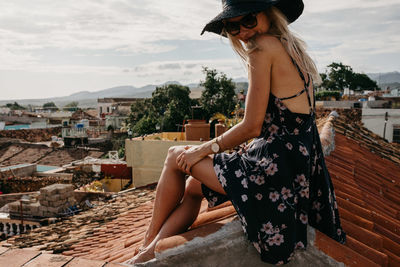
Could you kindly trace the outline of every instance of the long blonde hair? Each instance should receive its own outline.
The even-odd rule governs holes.
[[[270,21],[270,27],[267,34],[277,37],[280,41],[289,55],[293,58],[303,73],[308,73],[316,84],[320,83],[321,79],[315,64],[306,51],[306,43],[289,30],[286,17],[275,7],[272,7],[264,11]],[[248,65],[248,56],[250,53],[258,48],[252,39],[246,46],[239,41],[239,39],[225,32],[227,35],[235,52],[242,58],[246,65]]]

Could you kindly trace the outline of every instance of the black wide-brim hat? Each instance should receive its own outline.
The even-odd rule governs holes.
[[[267,9],[272,6],[274,6],[277,8],[286,16],[288,23],[292,23],[302,14],[304,7],[303,0],[222,0],[223,11],[208,23],[203,29],[201,33],[202,34],[206,31],[212,32],[221,35],[223,30],[224,25],[222,21],[225,19],[231,18],[244,15],[251,13],[263,11]]]

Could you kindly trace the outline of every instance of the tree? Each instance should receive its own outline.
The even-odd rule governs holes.
[[[161,131],[176,131],[176,124],[181,124],[183,120],[189,118],[191,113],[191,107],[192,101],[189,96],[191,91],[188,87],[175,84],[164,85],[156,88],[152,94],[152,98],[137,102],[131,105],[131,113],[128,119],[128,123],[131,127],[133,132],[140,135],[153,133],[157,131],[157,125],[159,126]]]
[[[143,99],[145,100],[141,100],[134,102],[131,106],[131,110],[127,123],[131,125],[134,125],[144,117],[144,116],[149,115],[150,110],[151,106],[151,100],[149,99]]]
[[[149,134],[156,132],[156,126],[158,122],[158,119],[154,116],[154,112],[153,114],[150,114],[143,117],[132,127],[132,131],[135,133],[140,135]]]
[[[206,67],[203,67],[203,73],[206,75],[205,80],[200,83],[205,89],[202,93],[200,103],[202,107],[205,112],[205,116],[207,120],[215,113],[219,112],[229,117],[232,111],[234,110],[236,102],[235,99],[235,86],[234,82],[223,73],[218,73],[216,69],[210,69]]]
[[[177,127],[176,128],[176,124],[182,123],[184,119],[190,118],[191,109],[190,88],[176,84],[170,84],[165,86],[157,87],[156,89],[152,94],[151,102],[157,115],[160,119],[160,125],[163,131],[175,131]]]
[[[346,88],[350,88],[350,83],[352,79],[352,77],[354,73],[351,67],[347,65],[340,63],[339,63],[334,62],[329,65],[328,66],[329,70],[328,74],[329,80],[328,85],[328,89],[331,90],[343,91],[345,87]]]
[[[357,91],[366,90],[373,90],[378,89],[378,85],[377,85],[376,81],[375,81],[371,79],[365,74],[355,73],[353,76],[351,81],[350,82],[350,89]]]
[[[71,102],[65,105],[65,107],[78,107],[79,103],[80,102],[74,101]]]
[[[373,90],[378,88],[376,82],[370,79],[367,75],[354,72],[350,66],[340,63],[332,62],[328,67],[327,73],[320,74],[322,82],[318,87],[329,91],[338,91],[343,92],[345,88],[357,91],[368,90]]]
[[[48,102],[44,104],[43,103],[43,107],[44,109],[49,108],[57,108],[57,107],[54,102]]]
[[[7,103],[6,106],[7,107],[11,109],[12,110],[25,110],[26,108],[20,105],[16,102],[12,103]]]
[[[78,110],[78,106],[79,102],[75,101],[73,101],[67,104],[62,108],[65,110],[74,111]]]

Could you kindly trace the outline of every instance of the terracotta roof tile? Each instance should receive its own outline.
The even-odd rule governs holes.
[[[388,250],[397,255],[400,255],[400,243],[397,243],[390,239],[384,236],[383,237],[383,245],[384,249]]]
[[[397,235],[383,227],[377,224],[375,224],[374,227],[375,232],[390,239],[399,244],[400,244],[400,236]]]
[[[44,267],[42,266],[51,267],[61,267],[63,266],[68,262],[72,260],[72,257],[62,256],[63,255],[46,254],[42,254],[32,260],[27,264],[24,265],[24,267]]]
[[[349,235],[348,234],[346,242],[346,246],[350,248],[360,254],[365,256],[365,257],[378,264],[381,266],[387,266],[388,264],[388,258],[387,254],[384,253],[374,249],[368,246]]]
[[[344,230],[348,235],[353,237],[359,241],[374,249],[380,251],[383,247],[383,240],[381,236],[380,235],[368,230],[358,226],[342,218],[341,223],[342,221],[342,226]]]
[[[368,230],[373,231],[374,225],[374,223],[373,222],[348,211],[348,210],[345,209],[339,206],[339,211],[341,218],[353,223],[356,224],[356,225]]]
[[[389,266],[400,266],[400,257],[398,253],[397,255],[388,250],[384,249],[383,248],[383,252],[388,255],[388,258]]]
[[[373,221],[372,220],[372,212],[368,209],[361,207],[356,204],[354,204],[349,201],[342,198],[338,196],[336,196],[336,199],[338,203],[338,206],[347,210],[352,213],[364,218],[365,219]],[[334,182],[333,182],[334,184],[336,183]]]
[[[223,219],[224,218],[234,215],[236,212],[233,206],[231,204],[230,206],[222,207],[219,209],[217,209],[199,214],[197,218],[191,227],[192,229],[200,226],[201,225],[205,225],[214,221]]]
[[[79,258],[75,258],[67,264],[66,263],[65,267],[83,267],[81,266],[90,267],[101,267],[105,264],[104,263],[103,261],[96,261]]]
[[[356,142],[338,133],[335,138],[336,148],[326,159],[327,165],[332,178],[342,221],[342,225],[348,236],[348,241],[345,245],[341,245],[324,237],[320,245],[321,250],[339,261],[343,260],[345,264],[350,266],[354,263],[340,255],[339,251],[345,254],[343,246],[349,248],[361,256],[360,260],[368,259],[382,266],[395,266],[397,258],[392,255],[399,255],[400,245],[399,231],[400,221],[398,216],[400,204],[399,198],[400,192],[398,185],[400,166],[381,157],[377,154],[371,153],[369,149],[360,146],[361,141]],[[369,266],[366,261],[362,266]],[[324,248],[325,245],[330,249]],[[321,233],[318,238],[322,237]]]
[[[367,266],[372,267],[377,267],[381,265],[375,263],[366,257],[358,253],[352,249],[335,241],[323,234],[316,230],[316,239],[315,246],[328,255],[332,257],[339,262],[343,262],[346,266],[353,267]]]
[[[0,262],[2,266],[13,267],[19,267],[26,263],[33,258],[39,255],[41,253],[40,252],[32,250],[18,249],[11,249],[0,255]]]

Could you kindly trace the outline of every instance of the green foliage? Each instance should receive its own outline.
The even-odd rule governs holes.
[[[346,88],[348,88],[355,91],[372,90],[378,89],[377,83],[369,78],[366,74],[355,73],[351,67],[347,65],[341,63],[332,62],[328,67],[327,73],[320,74],[322,82],[318,87],[325,90],[332,91],[342,91]]]
[[[57,107],[54,102],[48,102],[44,104],[43,103],[43,108],[57,108]]]
[[[316,100],[331,100],[332,96],[333,97],[337,100],[340,98],[341,94],[341,92],[339,91],[318,91],[320,92],[316,92],[315,97],[316,95]]]
[[[78,110],[78,108],[79,102],[75,101],[73,101],[67,104],[62,108],[65,110],[74,111]]]
[[[158,125],[161,131],[176,131],[177,127],[176,124],[181,124],[183,120],[190,117],[192,101],[189,96],[190,92],[188,87],[175,84],[168,84],[170,85],[159,86],[152,94],[152,98],[132,104],[131,108],[131,112],[128,119],[128,124],[131,125],[133,133],[140,135],[153,133],[157,131],[156,126]]]
[[[158,122],[158,119],[153,115],[155,114],[151,114],[143,117],[135,124],[134,125],[132,129],[133,133],[135,133],[139,135],[150,134],[156,132],[156,126]]]
[[[20,105],[16,102],[12,103],[7,103],[6,106],[7,107],[11,109],[12,110],[25,110],[26,108]]]
[[[181,124],[184,119],[189,119],[191,112],[191,107],[190,90],[188,87],[175,84],[170,84],[161,87],[157,87],[155,91],[152,93],[152,97],[151,102],[157,117],[161,118],[160,119],[160,126],[162,131],[176,131],[177,127],[176,124]]]
[[[78,107],[79,102],[75,101],[73,101],[69,103],[64,106],[65,107],[69,108],[70,107]]]
[[[372,80],[365,74],[355,73],[353,76],[351,81],[350,82],[350,86],[349,88],[356,91],[363,90],[373,90],[378,89],[378,85],[377,85],[376,81]]]
[[[206,67],[203,67],[203,72],[206,76],[205,80],[200,83],[205,89],[202,93],[200,103],[205,113],[205,116],[207,120],[215,113],[219,112],[229,117],[231,113],[235,108],[236,100],[235,87],[235,83],[223,73],[219,73],[214,69],[210,69]]]
[[[141,102],[141,100],[134,102],[131,106],[131,111],[129,115],[128,122],[128,124],[134,125],[135,124],[143,118],[144,116],[149,115],[151,107],[151,99],[146,99],[142,100]]]

